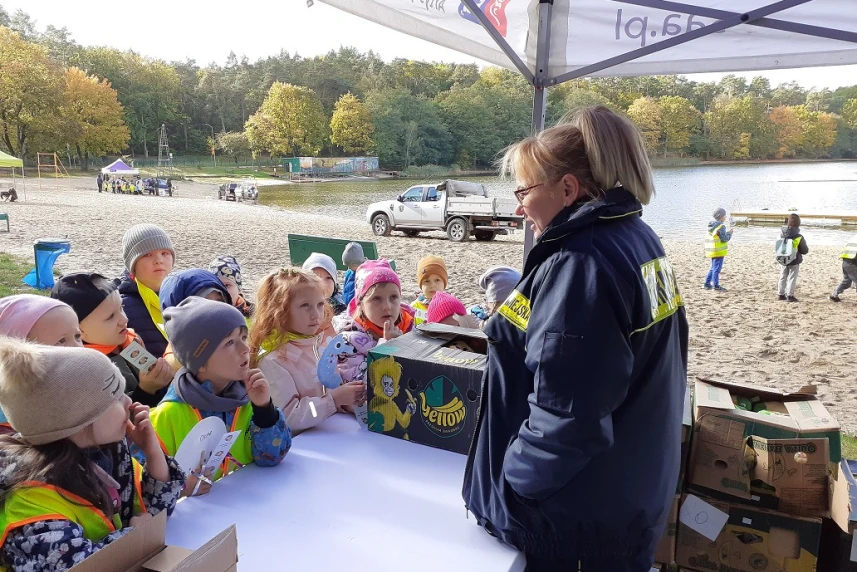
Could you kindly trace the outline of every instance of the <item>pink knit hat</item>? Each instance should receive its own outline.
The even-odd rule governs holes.
[[[427,312],[427,322],[432,323],[438,323],[453,315],[463,316],[467,314],[467,310],[461,301],[454,296],[443,291],[436,293],[429,304]]]
[[[386,283],[393,283],[401,290],[400,279],[387,260],[383,259],[377,260],[368,260],[359,266],[356,272],[355,279],[355,295],[349,304],[348,310],[349,314],[353,316],[358,304],[359,304],[370,289],[377,284]]]
[[[50,310],[59,307],[69,307],[64,302],[48,297],[29,294],[21,294],[0,298],[0,335],[22,339],[26,339],[30,331],[38,320]]]

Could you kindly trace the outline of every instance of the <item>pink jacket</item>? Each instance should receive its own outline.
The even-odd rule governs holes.
[[[268,381],[274,405],[281,409],[294,436],[295,435],[320,424],[337,412],[333,397],[320,382],[317,375],[318,359],[331,339],[322,333],[318,337],[304,340],[296,340],[283,345],[276,350],[262,357],[258,365]]]

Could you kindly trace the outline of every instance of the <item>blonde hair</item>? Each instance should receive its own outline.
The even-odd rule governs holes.
[[[607,190],[621,185],[643,204],[648,204],[655,193],[651,167],[642,137],[636,127],[626,118],[616,114],[603,106],[580,108],[569,113],[555,126],[523,140],[507,148],[500,164],[501,175],[507,174],[531,184],[557,181],[567,174],[573,175],[587,194],[593,198],[598,198]]]
[[[275,332],[282,334],[286,332],[289,319],[289,309],[295,290],[301,286],[311,286],[316,288],[323,294],[323,281],[313,273],[294,268],[281,268],[270,273],[263,278],[259,284],[256,295],[257,302],[253,325],[250,331],[249,342],[252,367],[257,365],[262,344]],[[320,330],[326,328],[333,316],[333,310],[326,300],[323,322]]]

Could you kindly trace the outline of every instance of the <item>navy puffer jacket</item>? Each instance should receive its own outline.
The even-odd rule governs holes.
[[[128,319],[128,327],[134,329],[136,333],[142,340],[147,350],[155,356],[162,356],[167,347],[167,340],[154,323],[139,292],[138,286],[126,271],[121,277],[115,280],[122,299],[123,309]]]

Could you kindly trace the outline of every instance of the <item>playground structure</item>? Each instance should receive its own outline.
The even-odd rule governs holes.
[[[42,190],[41,182],[43,169],[48,173],[52,172],[56,182],[58,183],[59,177],[70,177],[61,160],[56,152],[53,153],[37,153],[37,170],[39,182],[39,189]]]

